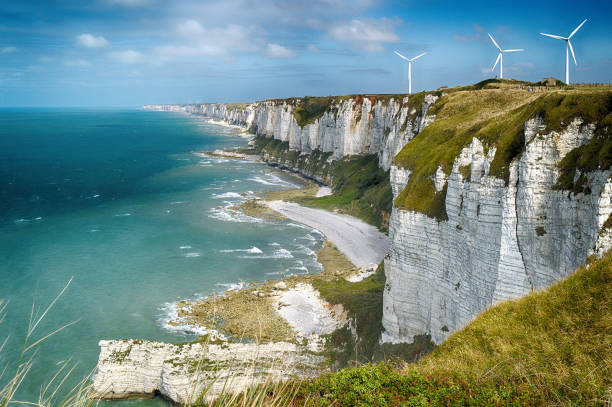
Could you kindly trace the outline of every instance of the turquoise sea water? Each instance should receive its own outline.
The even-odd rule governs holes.
[[[169,330],[164,326],[175,300],[199,297],[222,291],[237,282],[278,278],[290,274],[319,271],[314,252],[321,246],[321,236],[314,230],[290,223],[268,223],[233,214],[226,208],[264,189],[290,188],[298,184],[298,179],[260,163],[206,158],[191,152],[246,145],[246,140],[229,136],[234,130],[206,123],[196,118],[168,113],[133,110],[0,109],[0,298],[9,301],[7,318],[0,326],[0,341],[9,336],[8,344],[0,355],[1,365],[10,364],[20,350],[33,301],[41,307],[49,303],[72,276],[73,282],[38,330],[37,338],[73,320],[78,322],[43,343],[18,398],[33,401],[64,360],[77,365],[65,387],[85,376],[96,366],[99,339],[136,338],[181,342],[196,337],[193,333]],[[153,405],[163,403],[159,400],[127,403]]]

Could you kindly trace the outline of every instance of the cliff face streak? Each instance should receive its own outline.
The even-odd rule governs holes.
[[[589,141],[593,134],[593,125],[583,125],[577,118],[563,133],[539,133],[540,120],[530,120],[525,125],[525,152],[512,163],[508,185],[502,180],[488,175],[495,152],[492,148],[486,155],[482,145],[477,138],[456,159],[447,181],[446,209],[449,220],[439,222],[422,214],[394,208],[390,222],[391,253],[385,263],[388,285],[384,293],[383,340],[390,342],[411,342],[414,335],[425,332],[430,333],[434,342],[440,343],[451,333],[463,327],[476,315],[498,301],[519,297],[533,290],[545,288],[583,264],[587,256],[595,253],[595,246],[599,244],[597,251],[600,255],[610,244],[601,244],[607,234],[598,234],[612,210],[612,183],[609,171],[596,171],[588,175],[591,194],[579,194],[553,189],[559,175],[558,162],[571,150]],[[404,188],[409,178],[409,171],[392,166],[390,178],[395,195]],[[463,178],[459,167],[470,165],[469,179]]]

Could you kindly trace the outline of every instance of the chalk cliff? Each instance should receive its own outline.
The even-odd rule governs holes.
[[[144,109],[192,113],[231,124],[251,128],[257,135],[261,135],[288,143],[289,147],[302,153],[310,153],[316,150],[326,153],[332,153],[332,159],[339,159],[347,155],[378,154],[381,168],[389,169],[393,158],[405,145],[411,139],[435,117],[427,114],[429,109],[437,100],[437,96],[428,94],[418,99],[402,95],[385,96],[330,98],[325,105],[325,110],[315,115],[302,127],[298,122],[294,110],[299,107],[301,99],[294,99],[267,101],[245,104],[145,105]]]
[[[492,304],[543,288],[564,277],[593,254],[600,255],[612,246],[612,185],[610,166],[610,92],[580,90],[539,95],[516,89],[506,91],[473,86],[467,88],[413,95],[357,96],[328,99],[320,110],[300,99],[273,100],[244,105],[149,106],[153,109],[186,111],[250,128],[256,134],[284,142],[306,161],[315,154],[328,153],[320,164],[354,154],[377,154],[382,169],[389,170],[395,202],[389,225],[391,248],[385,263],[387,285],[384,295],[383,342],[412,342],[414,335],[426,333],[438,344]],[[412,190],[429,188],[440,206],[438,217],[417,201],[406,205],[402,201],[412,179]],[[418,163],[428,152],[430,138],[432,146],[452,141],[438,156],[453,155],[448,163],[428,162],[433,168],[424,179]],[[501,136],[509,126],[520,128],[520,136],[507,144]],[[435,127],[440,120],[455,123],[461,134],[452,127]],[[412,153],[411,159],[401,162],[395,157],[407,151]],[[599,148],[604,151],[589,162],[588,152]],[[569,184],[560,182],[568,168],[572,171]],[[559,99],[557,104],[551,102],[547,95]],[[452,103],[463,99],[462,105]]]
[[[322,372],[320,367],[324,358],[300,350],[298,345],[282,342],[278,343],[256,344],[225,343],[221,344],[193,343],[180,345],[158,342],[135,340],[120,340],[108,341],[104,340],[99,343],[101,349],[97,368],[90,393],[91,398],[121,399],[154,397],[159,394],[181,405],[192,403],[205,392],[204,401],[213,398],[224,392],[238,392],[265,381],[272,383],[290,378],[311,376]]]
[[[562,133],[541,131],[541,120],[533,119],[525,123],[525,150],[519,159],[512,162],[508,185],[501,179],[490,175],[490,168],[496,149],[485,152],[482,143],[476,137],[454,161],[451,173],[445,181],[447,190],[445,203],[448,220],[440,221],[420,213],[393,207],[390,223],[391,252],[385,263],[388,284],[384,293],[383,340],[389,342],[411,342],[414,335],[428,332],[436,343],[440,343],[451,333],[463,327],[476,315],[498,301],[522,296],[530,291],[544,288],[564,277],[583,264],[589,255],[610,249],[609,231],[599,232],[612,212],[612,182],[609,170],[592,172],[587,175],[590,194],[553,189],[559,177],[559,161],[573,149],[587,143],[593,136],[594,126],[576,118]],[[411,171],[393,166],[391,170],[391,182],[395,196],[405,187]],[[460,169],[469,165],[469,176],[463,175]]]

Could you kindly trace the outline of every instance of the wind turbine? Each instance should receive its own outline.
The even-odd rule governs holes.
[[[575,63],[577,66],[577,63],[572,45],[570,41],[571,37],[584,25],[587,20],[586,18],[568,37],[562,37],[562,36],[540,33],[542,35],[557,39],[564,40],[566,43],[566,78],[565,83],[569,85],[569,51],[571,51],[572,56]]]
[[[492,71],[494,70],[498,62],[500,63],[500,79],[503,79],[503,53],[508,52],[517,52],[524,51],[524,49],[514,49],[502,50],[500,46],[496,42],[491,34],[488,34],[495,47],[499,50],[499,53],[494,65],[492,69]]]
[[[407,93],[411,94],[412,93],[411,80],[411,70],[412,62],[425,55],[427,53],[423,53],[411,59],[408,58],[396,51],[393,52],[403,59],[407,61],[408,61],[408,66],[409,72],[408,70],[409,88],[409,92]]]

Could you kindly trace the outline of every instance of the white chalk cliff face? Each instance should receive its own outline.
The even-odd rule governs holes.
[[[447,180],[435,178],[438,191],[447,183],[446,207],[448,221],[439,221],[422,214],[393,207],[390,223],[391,252],[385,263],[387,286],[384,293],[383,342],[412,342],[414,335],[429,333],[435,343],[440,343],[451,333],[463,327],[477,314],[498,301],[519,297],[531,291],[547,287],[583,264],[589,254],[602,253],[610,247],[610,231],[599,232],[612,210],[612,182],[609,171],[598,171],[588,174],[590,194],[575,194],[553,188],[559,176],[558,162],[571,150],[588,142],[593,136],[594,126],[576,119],[562,133],[548,132],[539,120],[529,120],[525,125],[525,152],[511,164],[509,184],[488,174],[495,152],[492,147],[486,154],[480,140],[474,139],[455,160]],[[390,173],[394,197],[404,189],[411,171],[393,166]],[[464,179],[459,168],[470,165],[470,179]]]
[[[193,403],[205,392],[204,400],[209,400],[225,391],[239,392],[264,381],[275,382],[292,378],[312,376],[323,372],[321,368],[324,358],[301,350],[297,345],[285,342],[264,344],[213,344],[197,343],[180,345],[158,342],[134,340],[124,340],[106,341],[99,341],[100,349],[99,362],[90,393],[90,398],[121,399],[151,397],[160,394],[181,405]]]
[[[257,134],[288,142],[290,148],[305,153],[309,153],[316,149],[333,153],[333,159],[339,159],[347,155],[378,154],[381,168],[388,170],[395,155],[415,136],[427,125],[433,121],[435,117],[427,114],[429,109],[437,101],[437,96],[427,95],[421,106],[412,109],[408,104],[409,100],[406,96],[402,100],[392,99],[387,101],[377,100],[373,102],[368,98],[363,98],[358,102],[353,98],[334,104],[319,118],[301,128],[293,115],[294,104],[283,101],[267,101],[238,106],[218,104],[186,105],[146,105],[144,109],[184,112],[198,114],[208,118],[224,121],[231,124],[254,128]]]
[[[495,154],[495,147],[486,150],[477,138],[456,157],[450,175],[440,169],[432,176],[438,192],[447,187],[446,202],[447,221],[439,221],[420,213],[393,207],[389,229],[391,248],[385,263],[387,286],[384,293],[383,342],[412,342],[414,335],[430,334],[434,342],[440,343],[451,333],[463,327],[480,312],[498,301],[519,297],[533,290],[545,288],[583,264],[590,254],[602,254],[612,246],[612,228],[601,230],[612,211],[612,183],[609,170],[586,174],[591,193],[577,194],[552,188],[559,177],[558,163],[573,149],[586,143],[593,137],[594,125],[577,118],[560,133],[545,130],[547,125],[534,118],[525,123],[525,151],[511,165],[509,183],[488,173]],[[332,153],[332,160],[355,154],[377,154],[381,168],[389,169],[394,198],[400,194],[408,182],[412,170],[392,166],[392,160],[406,144],[436,118],[428,112],[438,98],[428,94],[419,108],[411,108],[407,98],[379,101],[348,99],[331,106],[319,119],[301,128],[292,113],[295,102],[267,101],[233,107],[222,105],[149,106],[150,109],[194,112],[207,117],[253,128],[257,134],[288,142],[291,148],[307,154],[316,149]],[[460,167],[470,166],[469,179],[464,179]]]

